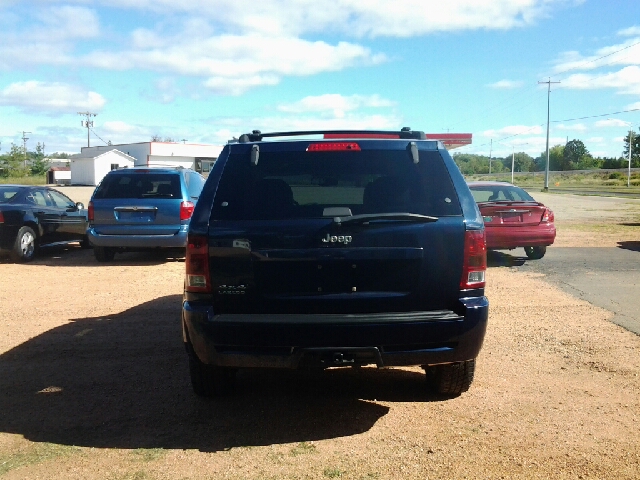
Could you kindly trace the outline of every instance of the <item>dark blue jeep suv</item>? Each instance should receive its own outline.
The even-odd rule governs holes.
[[[198,395],[211,396],[224,392],[238,368],[358,367],[363,365],[390,366],[423,366],[430,390],[443,395],[457,395],[467,390],[473,380],[476,358],[483,342],[488,318],[488,299],[484,296],[486,261],[484,224],[478,208],[457,166],[441,143],[425,140],[425,134],[405,128],[398,132],[345,131],[270,133],[253,132],[226,146],[212,169],[193,214],[188,232],[182,324],[193,389]]]

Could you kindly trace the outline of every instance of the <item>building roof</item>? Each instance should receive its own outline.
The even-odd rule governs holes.
[[[120,156],[133,162],[135,162],[135,158],[116,149],[112,149],[105,152],[100,153],[96,155],[82,153],[71,156],[70,160],[98,159],[99,158],[110,153],[114,153]]]

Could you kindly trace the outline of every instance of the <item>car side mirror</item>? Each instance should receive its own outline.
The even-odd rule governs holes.
[[[82,210],[86,208],[82,202],[76,202],[75,206],[77,210]]]

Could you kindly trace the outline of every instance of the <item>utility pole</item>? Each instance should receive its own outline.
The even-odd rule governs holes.
[[[27,154],[26,143],[29,138],[25,136],[27,135],[25,134],[31,133],[33,132],[28,132],[22,131],[23,135],[22,138],[23,142],[24,160],[24,166],[26,169],[27,165]]]
[[[513,185],[514,181],[514,172],[515,154],[515,147],[516,146],[512,145],[512,166],[511,173],[512,173],[511,178],[511,182]]]
[[[627,187],[630,187],[631,168],[632,152],[633,132],[633,130],[629,130],[629,141],[628,170],[628,176]]]
[[[489,165],[489,174],[491,174],[491,166],[492,148],[492,138],[490,141],[490,148]]]
[[[546,161],[545,174],[544,191],[546,192],[548,191],[549,175],[549,129],[550,115],[550,85],[553,83],[560,83],[559,81],[555,82],[551,82],[549,77],[548,82],[538,82],[538,84],[544,83],[548,84],[548,108],[547,121],[546,144]]]
[[[82,115],[85,116],[85,120],[81,120],[81,125],[86,128],[87,128],[87,147],[91,146],[90,145],[90,128],[92,128],[94,123],[91,119],[91,117],[95,117],[98,114],[87,111],[88,112],[78,112],[77,111],[78,115]]]

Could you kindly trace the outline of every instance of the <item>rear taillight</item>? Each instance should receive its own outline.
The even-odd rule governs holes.
[[[461,289],[485,288],[485,274],[487,266],[486,249],[486,240],[484,230],[465,231],[464,255],[463,270],[460,285]]]
[[[194,209],[194,203],[190,201],[184,201],[181,203],[180,210],[180,219],[182,220],[186,220],[190,219],[193,213]]]
[[[209,258],[207,237],[198,235],[189,235],[187,243],[185,265],[186,263],[186,291],[191,292],[211,292],[211,284],[209,270]]]
[[[546,208],[541,221],[544,223],[549,223],[554,222],[554,215],[553,211],[548,208]]]
[[[94,205],[92,201],[90,201],[88,205],[88,220],[89,222],[93,222],[94,220]]]
[[[2,212],[0,210],[0,223],[4,223],[4,217]]]

